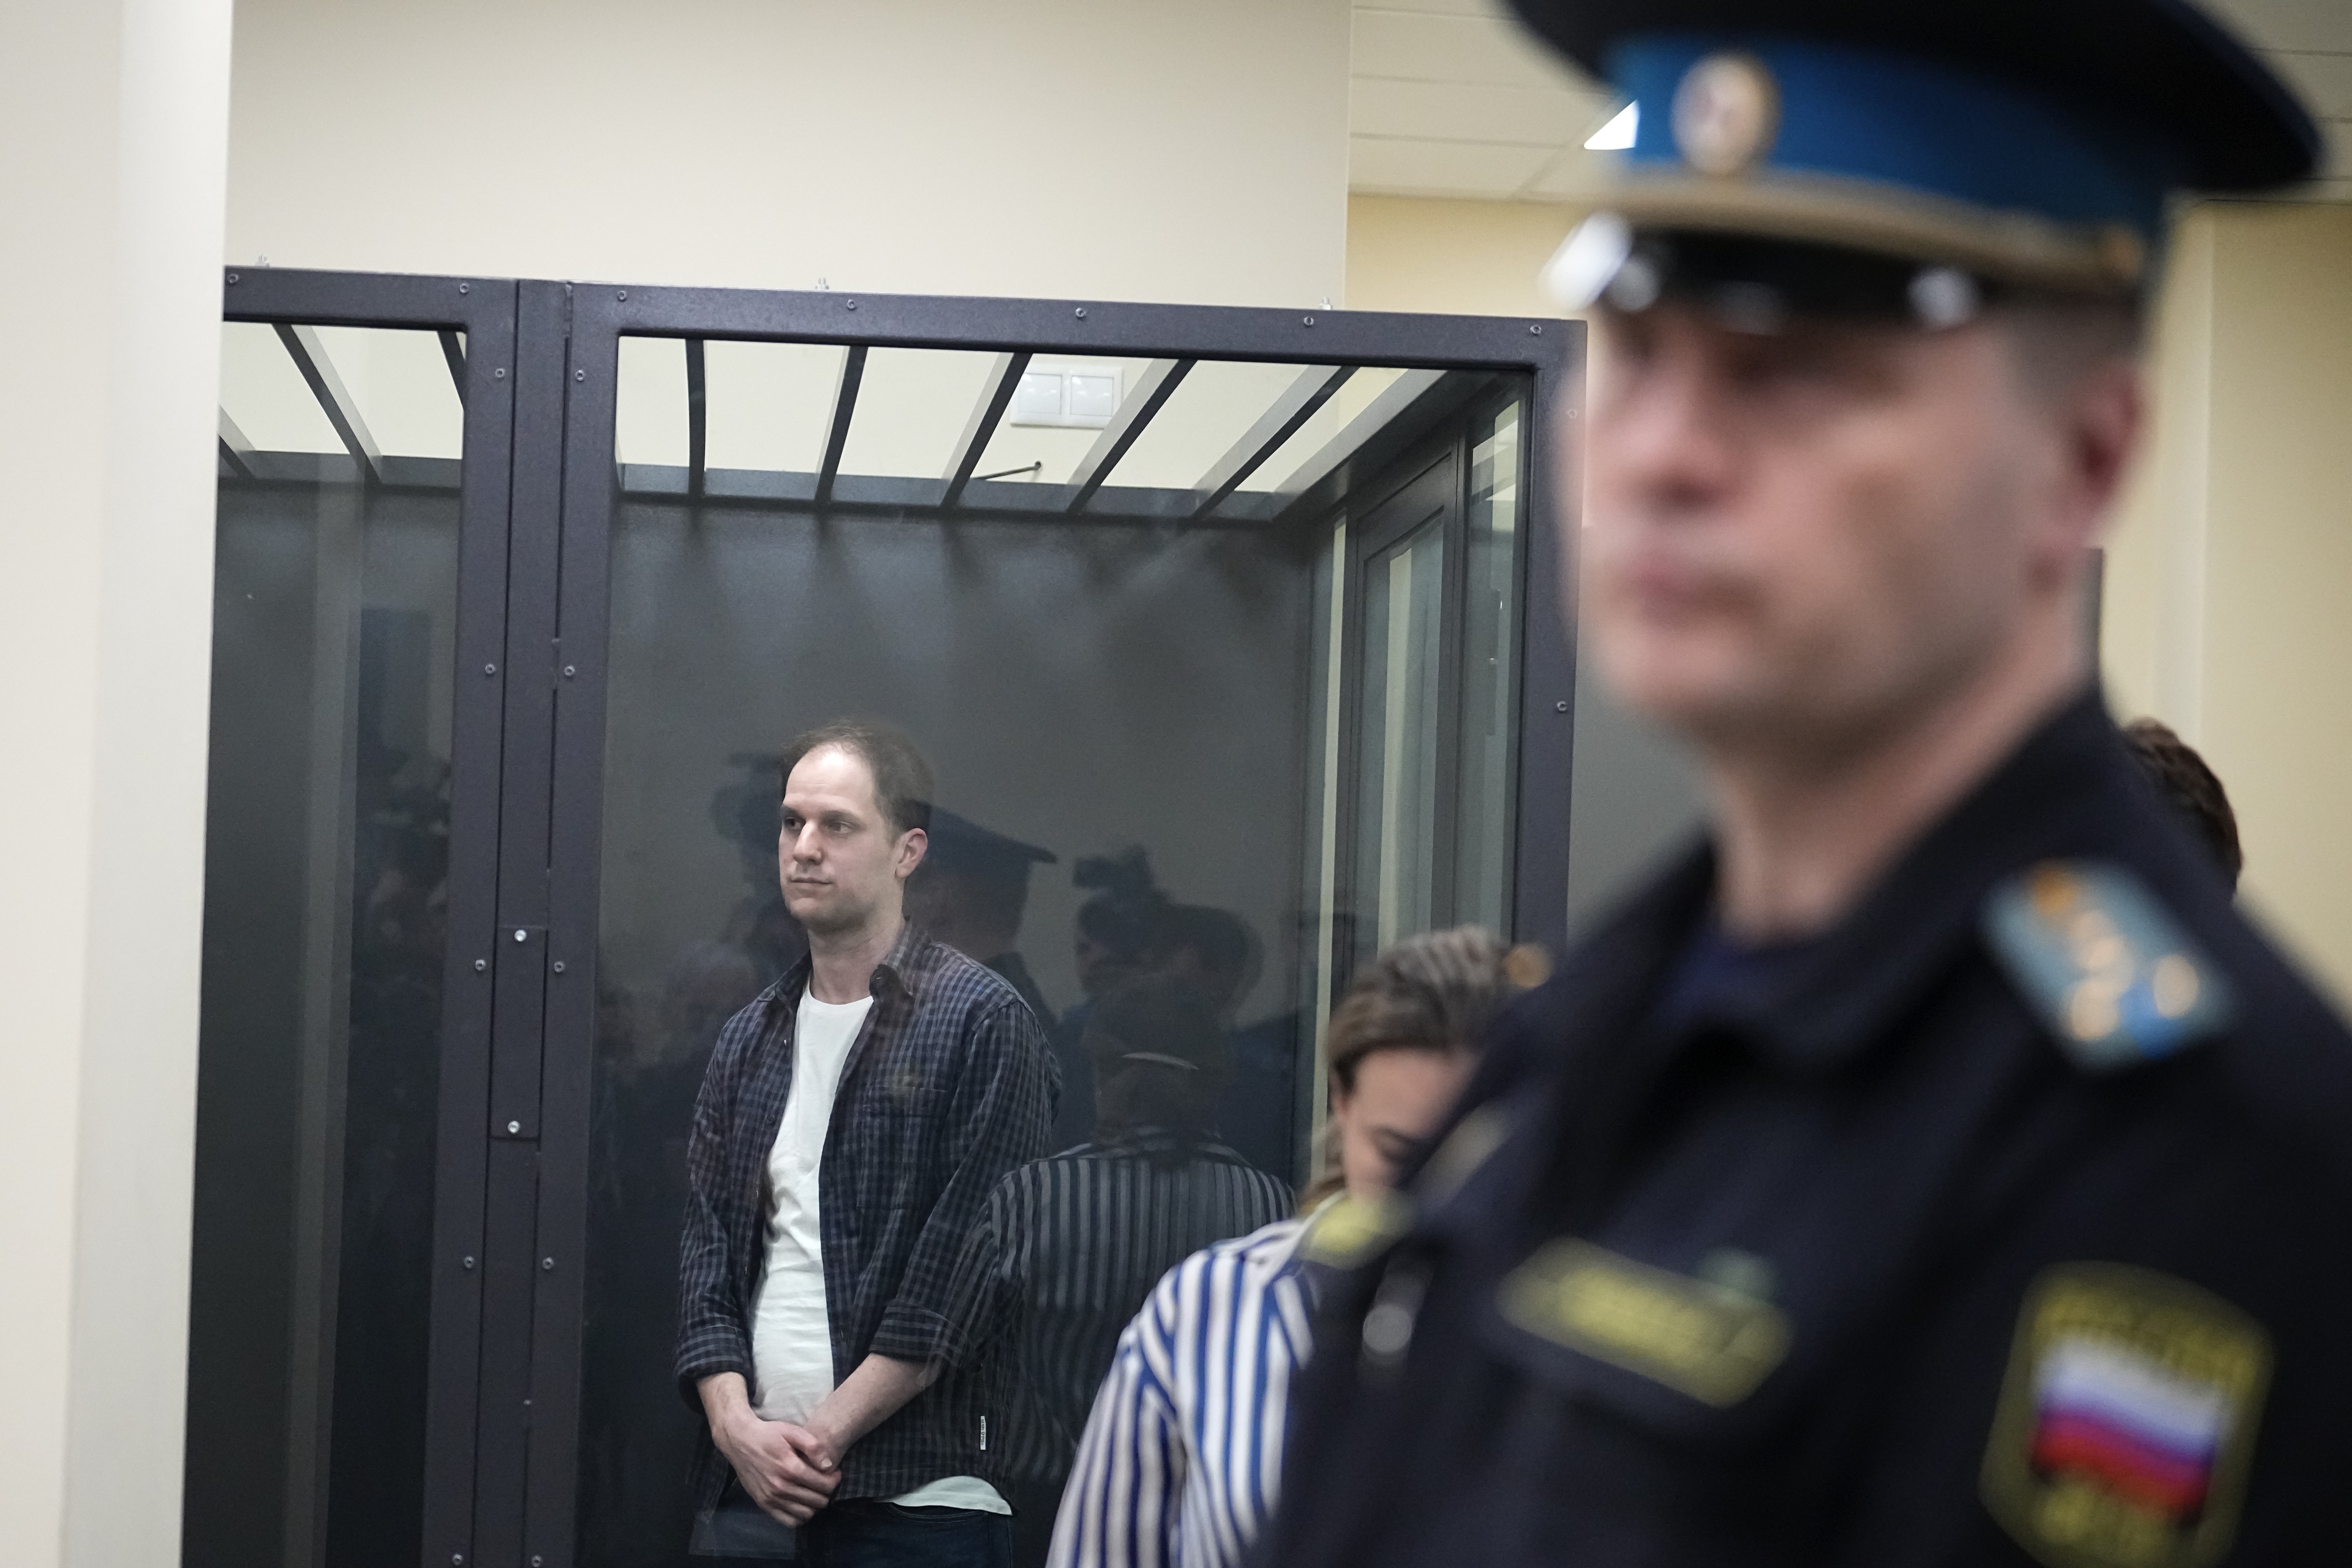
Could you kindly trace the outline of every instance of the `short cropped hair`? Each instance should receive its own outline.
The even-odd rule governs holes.
[[[2157,720],[2143,718],[2126,726],[2124,732],[2133,752],[2152,784],[2209,848],[2231,885],[2235,888],[2243,867],[2243,855],[2235,817],[2221,783],[2200,754],[2170,729]]]
[[[843,751],[863,761],[871,773],[877,804],[895,836],[929,827],[935,786],[931,769],[911,740],[888,724],[864,719],[840,719],[802,731],[784,745],[781,775],[785,786],[798,763],[815,752],[829,749]]]

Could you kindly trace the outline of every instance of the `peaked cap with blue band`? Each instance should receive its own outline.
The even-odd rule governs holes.
[[[1991,279],[2071,290],[2124,293],[2139,289],[2162,243],[2166,199],[2173,190],[2247,191],[2307,178],[2319,157],[2317,128],[2289,90],[2234,37],[2183,0],[1512,0],[1530,27],[1639,105],[1637,137],[1603,187],[1583,193],[1576,205],[1617,213],[1642,228],[1710,231],[1843,247],[1968,268]]]

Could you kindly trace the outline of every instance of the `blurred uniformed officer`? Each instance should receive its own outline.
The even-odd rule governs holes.
[[[2248,51],[2181,0],[1517,0],[1534,27],[1639,105],[1635,143],[1550,268],[1565,304],[1593,305],[1599,368],[1585,427],[1584,629],[1616,691],[1693,744],[1710,780],[1706,840],[1625,904],[1505,1020],[1459,1114],[1405,1197],[1318,1231],[1332,1304],[1300,1397],[1282,1513],[1264,1562],[1279,1564],[2050,1564],[2056,1568],[2161,1568],[2352,1560],[2352,1044],[2331,1012],[2235,912],[2218,870],[2138,773],[2103,706],[2087,655],[2083,573],[2144,421],[2136,352],[2170,191],[2259,189],[2310,172],[2313,124]]]

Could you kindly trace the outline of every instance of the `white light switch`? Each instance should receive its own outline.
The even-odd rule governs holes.
[[[1117,414],[1123,392],[1123,368],[1116,362],[1085,361],[1075,363],[1035,362],[1022,376],[1007,416],[1012,425],[1092,428],[1102,428]]]
[[[1117,413],[1119,398],[1118,379],[1116,374],[1073,372],[1066,376],[1066,414],[1075,418],[1095,419],[1106,422]]]
[[[1024,374],[1016,389],[1010,416],[1014,423],[1055,423],[1063,414],[1064,377],[1057,372],[1043,372],[1032,369]]]

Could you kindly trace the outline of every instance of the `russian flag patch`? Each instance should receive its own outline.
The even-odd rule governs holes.
[[[2037,1280],[2025,1303],[1983,1470],[1984,1500],[2012,1535],[2053,1568],[2196,1568],[2221,1556],[2231,1540],[2270,1368],[2269,1338],[2257,1322],[2219,1298],[2171,1277],[2118,1264],[2061,1265]]]

